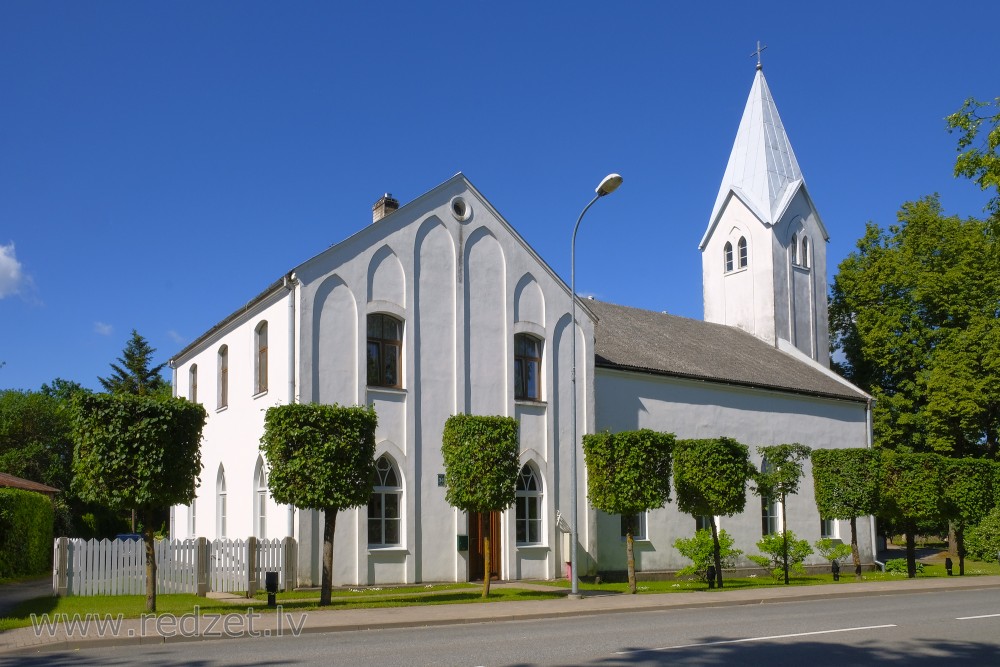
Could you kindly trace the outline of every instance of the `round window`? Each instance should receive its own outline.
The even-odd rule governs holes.
[[[452,198],[450,205],[452,214],[457,220],[462,221],[468,220],[471,215],[471,209],[464,199],[461,196]]]

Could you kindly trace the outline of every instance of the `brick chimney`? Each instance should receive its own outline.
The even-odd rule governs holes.
[[[399,202],[388,193],[386,193],[373,205],[372,212],[373,223],[378,221],[395,211],[399,208]]]

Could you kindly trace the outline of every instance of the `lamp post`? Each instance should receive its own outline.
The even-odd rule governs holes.
[[[575,248],[577,232],[584,216],[592,205],[599,199],[615,191],[621,185],[623,178],[619,175],[614,173],[605,177],[596,189],[596,195],[586,206],[580,214],[573,231],[571,246],[571,282],[572,304],[571,352],[572,356],[571,375],[571,388],[572,392],[571,403],[572,438],[571,475],[571,526],[570,541],[571,597],[580,598],[577,556],[578,530],[578,476],[577,453],[578,448],[577,379],[576,365],[577,361],[577,300],[575,288]]]

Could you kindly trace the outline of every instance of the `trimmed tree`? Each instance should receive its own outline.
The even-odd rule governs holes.
[[[719,532],[714,520],[714,516],[731,516],[743,512],[746,502],[746,488],[754,470],[750,461],[749,448],[731,438],[723,437],[715,439],[679,440],[675,445],[673,455],[673,469],[678,509],[694,516],[712,516],[711,529],[717,586],[722,589],[724,560],[721,549]]]
[[[155,510],[160,507],[192,502],[201,469],[200,444],[206,413],[202,405],[179,399],[126,395],[79,394],[74,400],[77,410],[74,432],[75,445],[73,490],[85,501],[97,503],[115,510],[137,510],[144,517],[143,534],[146,558],[146,611],[156,611],[156,565],[154,547]]]
[[[604,433],[584,435],[583,446],[588,478],[588,499],[594,507],[607,513],[621,515],[626,524],[626,553],[629,589],[632,594],[636,593],[634,550],[634,519],[639,513],[662,507],[670,500],[671,454],[675,439],[673,434],[644,429],[617,433]]]
[[[812,473],[816,503],[820,516],[826,519],[849,520],[851,533],[851,553],[857,580],[862,578],[861,560],[858,548],[857,517],[875,515],[878,509],[879,485],[879,450],[864,448],[814,450],[811,455],[813,469]]]
[[[504,511],[516,501],[516,481],[519,470],[519,424],[515,418],[499,416],[453,415],[446,421],[442,437],[442,453],[445,467],[446,487],[446,502],[467,513],[480,512],[486,513]],[[490,555],[490,522],[486,521],[483,534],[485,568],[482,596],[488,598],[492,565]]]
[[[776,496],[780,499],[782,518],[782,547],[784,583],[789,585],[789,533],[787,521],[787,496],[798,493],[800,483],[804,472],[802,462],[808,458],[811,450],[807,446],[796,443],[757,447],[757,452],[763,456],[766,463],[755,477],[756,493],[762,498],[772,498]]]
[[[993,479],[997,463],[981,459],[950,459],[942,458],[943,476],[944,509],[946,516],[953,524],[955,534],[960,576],[964,574],[964,561],[966,553],[965,532],[968,527],[979,524],[987,515],[993,507]]]
[[[903,528],[906,538],[907,575],[910,579],[916,576],[915,536],[919,527],[936,525],[943,517],[942,457],[934,454],[919,454],[883,451],[881,455],[881,470],[882,490],[879,516],[886,518]]]
[[[260,440],[260,448],[269,464],[268,488],[275,501],[301,508],[322,511],[324,515],[324,537],[320,605],[329,605],[331,601],[334,537],[337,512],[367,504],[372,493],[375,473],[375,433],[377,418],[374,408],[313,404],[291,404],[269,407],[265,415],[264,432]]]

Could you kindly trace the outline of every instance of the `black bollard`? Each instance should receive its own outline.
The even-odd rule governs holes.
[[[278,590],[279,579],[278,572],[265,572],[265,588],[267,592],[268,601],[267,603],[269,607],[276,607],[276,594]]]
[[[953,560],[949,557],[945,559],[945,568],[948,576],[953,576]]]
[[[840,577],[840,563],[836,560],[831,561],[831,567],[834,581],[839,581]]]
[[[716,582],[716,569],[714,565],[709,565],[707,569],[707,576],[709,589],[714,589]]]

